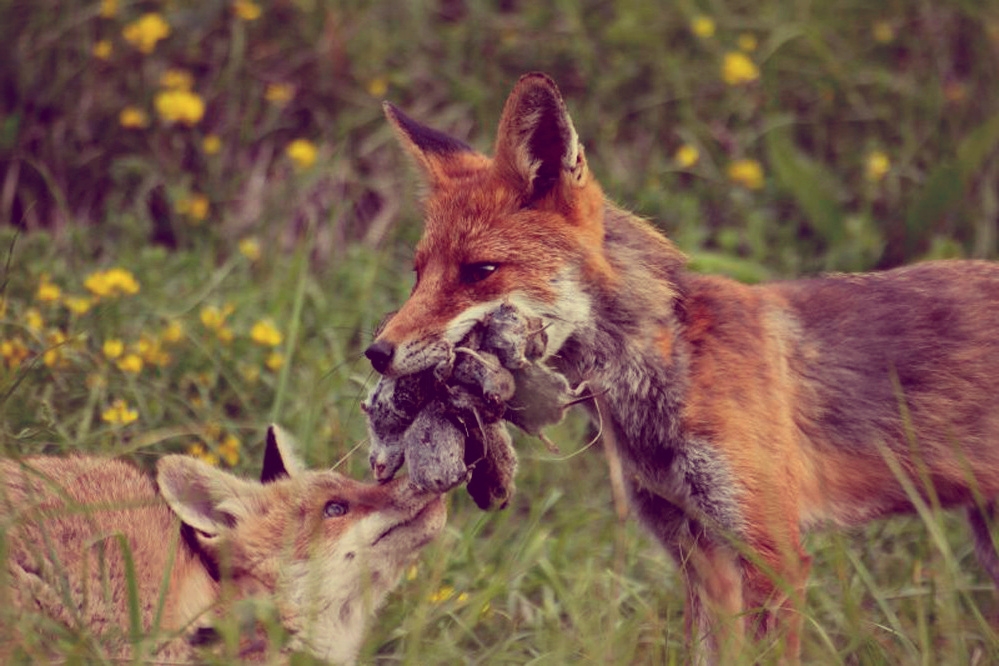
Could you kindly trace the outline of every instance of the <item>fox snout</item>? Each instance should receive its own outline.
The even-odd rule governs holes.
[[[377,339],[363,352],[371,363],[372,367],[380,374],[384,374],[391,364],[395,351],[395,346],[392,342],[382,339]]]

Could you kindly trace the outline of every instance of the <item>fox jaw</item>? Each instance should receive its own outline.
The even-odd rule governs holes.
[[[540,317],[545,323],[548,341],[546,356],[555,355],[567,340],[591,323],[595,288],[613,281],[614,274],[602,252],[604,195],[587,168],[584,153],[556,85],[544,74],[528,74],[519,81],[504,106],[492,159],[457,140],[417,123],[387,102],[384,110],[399,139],[422,172],[426,186],[424,234],[415,252],[416,283],[408,301],[389,321],[365,353],[377,371],[393,377],[418,372],[449,360],[455,347],[481,317],[506,302],[530,317]]]

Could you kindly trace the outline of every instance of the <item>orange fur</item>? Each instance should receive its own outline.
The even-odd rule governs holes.
[[[478,318],[506,302],[545,322],[549,343],[545,361],[598,396],[603,425],[617,449],[636,515],[675,557],[688,583],[687,628],[692,642],[709,660],[739,646],[742,635],[783,636],[790,661],[798,654],[801,609],[810,559],[801,546],[801,531],[821,523],[848,525],[913,508],[906,484],[948,506],[970,505],[999,495],[999,265],[982,262],[934,262],[877,274],[841,275],[755,286],[687,272],[683,255],[651,225],[608,202],[590,170],[556,85],[543,74],[528,74],[519,81],[503,109],[492,160],[388,108],[389,117],[428,181],[424,234],[416,249],[417,283],[411,296],[366,351],[376,369],[391,376],[418,372],[442,362]],[[973,509],[972,520],[979,556],[999,585],[999,563],[980,511]]]

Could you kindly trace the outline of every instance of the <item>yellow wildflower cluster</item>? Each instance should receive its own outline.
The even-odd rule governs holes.
[[[30,356],[30,352],[23,340],[19,337],[14,337],[0,341],[0,358],[2,358],[4,366],[8,369],[15,370]]]
[[[123,128],[130,129],[141,129],[149,126],[149,118],[145,111],[133,106],[127,106],[119,113],[119,123]]]
[[[256,322],[252,327],[250,333],[251,339],[256,343],[262,346],[266,346],[275,347],[281,344],[283,337],[281,333],[270,319],[264,319]]]
[[[165,89],[170,90],[192,90],[194,81],[191,73],[182,69],[172,68],[165,71],[160,78],[160,86]]]
[[[272,371],[278,371],[283,367],[285,360],[284,356],[279,352],[275,351],[270,353],[265,361],[266,367]]]
[[[303,139],[296,139],[287,145],[285,152],[288,156],[295,164],[298,169],[305,170],[309,168],[315,163],[318,153],[317,147],[310,141]]]
[[[64,306],[73,313],[77,315],[82,315],[89,311],[93,305],[93,301],[91,298],[83,296],[71,296],[67,295],[63,299]]]
[[[187,450],[188,454],[193,456],[212,466],[218,466],[219,462],[219,456],[207,449],[203,443],[199,442],[195,442],[189,446]]]
[[[389,86],[389,79],[385,76],[378,76],[368,81],[367,88],[369,94],[374,97],[379,98],[383,97],[387,93]]]
[[[260,6],[250,0],[234,0],[232,6],[234,14],[239,18],[245,21],[252,21],[257,19],[262,15],[262,10]]]
[[[226,321],[229,315],[235,310],[231,304],[227,304],[221,308],[211,305],[203,307],[200,312],[200,319],[205,328],[214,333],[219,340],[224,343],[228,343],[232,341],[234,335],[232,331],[227,325]]]
[[[293,85],[284,83],[272,83],[266,87],[264,95],[266,100],[277,105],[282,105],[286,104],[292,100],[295,93],[295,89]]]
[[[241,240],[238,245],[239,252],[253,263],[259,260],[261,256],[261,250],[259,240],[255,237],[248,237]]]
[[[26,327],[31,331],[36,332],[40,332],[44,325],[44,320],[40,312],[35,308],[30,308],[25,311],[24,319]]]
[[[688,144],[684,144],[675,152],[674,159],[678,166],[685,169],[693,166],[699,161],[699,151],[695,146]]]
[[[114,297],[122,295],[134,295],[140,291],[140,286],[132,273],[122,268],[112,268],[105,271],[97,271],[89,275],[84,282],[84,287],[98,298]]]
[[[199,193],[194,193],[189,196],[179,199],[175,205],[175,209],[178,213],[187,217],[189,222],[193,225],[199,224],[207,218],[210,210],[210,201],[206,195]]]
[[[102,420],[108,423],[122,425],[126,425],[135,421],[139,418],[136,410],[129,408],[128,404],[122,399],[116,399],[109,408],[104,411],[101,416]]]
[[[873,182],[880,182],[887,174],[891,168],[891,164],[887,155],[881,151],[873,151],[867,156],[865,166],[865,174],[867,179]]]
[[[171,27],[159,13],[146,13],[135,21],[126,25],[123,30],[123,37],[139,51],[146,54],[152,53],[158,42],[168,37],[171,33]]]
[[[443,603],[455,596],[456,589],[453,586],[445,584],[429,597],[429,601],[432,603],[439,604]],[[456,600],[457,603],[465,603],[468,599],[468,594],[463,592],[457,595]]]
[[[112,18],[116,16],[118,9],[118,4],[117,0],[101,0],[99,14],[103,18]]]
[[[36,294],[36,299],[41,302],[54,302],[59,301],[62,293],[60,287],[51,282],[48,274],[42,274]]]
[[[691,31],[697,36],[701,38],[706,39],[713,37],[716,31],[716,24],[713,18],[703,15],[698,15],[693,18],[690,23]]]
[[[113,52],[113,48],[112,43],[108,40],[100,40],[95,43],[92,49],[92,55],[99,60],[109,60]]]
[[[241,449],[241,441],[234,435],[224,432],[218,424],[211,423],[206,425],[199,441],[192,444],[187,449],[189,454],[198,458],[212,466],[218,466],[221,460],[231,467],[238,463]]]
[[[58,368],[65,367],[67,363],[65,356],[65,346],[67,343],[67,338],[64,332],[55,328],[47,334],[46,339],[49,346],[42,354],[43,363],[50,368]]]
[[[221,139],[217,134],[209,134],[202,140],[202,150],[208,155],[214,155],[220,152],[222,146]]]
[[[730,180],[746,188],[755,190],[763,187],[764,181],[762,165],[757,160],[751,159],[740,159],[732,162],[728,165],[727,174]]]
[[[722,67],[722,76],[724,81],[728,84],[734,86],[753,82],[759,78],[760,74],[758,67],[745,53],[734,51],[725,54]]]
[[[203,117],[205,110],[204,102],[198,94],[186,89],[167,89],[158,92],[154,98],[154,106],[158,114],[165,122],[182,124],[191,127],[197,124]]]

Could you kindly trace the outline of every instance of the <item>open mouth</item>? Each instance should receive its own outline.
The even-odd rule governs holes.
[[[439,498],[434,498],[423,506],[418,512],[408,519],[404,521],[395,524],[383,532],[372,542],[372,546],[376,545],[391,534],[399,530],[404,530],[424,520],[426,515],[439,500]]]

